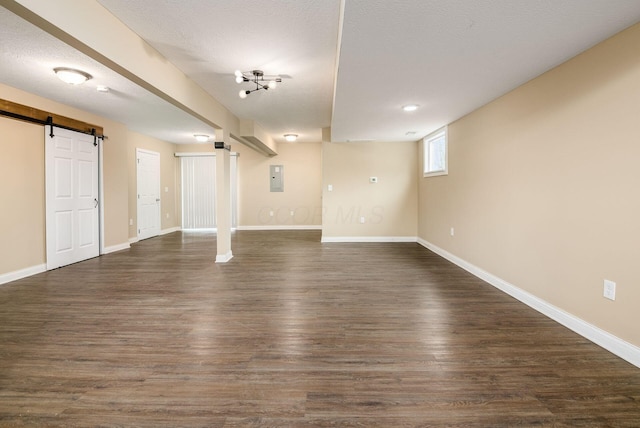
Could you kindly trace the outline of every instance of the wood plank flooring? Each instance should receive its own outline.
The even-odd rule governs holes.
[[[590,427],[640,427],[640,370],[548,319],[416,244],[321,244],[319,231],[240,231],[232,237],[234,257],[228,264],[215,264],[215,235],[200,233],[175,233],[134,244],[133,248],[0,286],[0,426],[285,427],[506,427],[517,426]]]

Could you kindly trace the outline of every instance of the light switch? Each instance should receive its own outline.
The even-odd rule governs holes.
[[[329,192],[333,191],[333,187],[330,183],[327,187],[329,188],[327,189]]]

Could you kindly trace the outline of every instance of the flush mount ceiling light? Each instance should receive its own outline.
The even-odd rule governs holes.
[[[77,85],[82,84],[93,77],[89,74],[82,71],[70,68],[63,67],[59,67],[53,69],[57,76],[59,78],[63,81],[70,84]]]
[[[297,140],[298,135],[296,134],[284,134],[284,138],[289,142],[293,142]]]
[[[262,89],[266,90],[271,89],[275,89],[278,83],[282,82],[282,79],[278,76],[265,76],[262,70],[253,70],[249,72],[243,72],[235,70],[236,82],[240,84],[246,82],[255,84],[255,89],[249,90],[240,90],[239,93],[240,98],[244,99],[251,93]]]
[[[402,107],[402,109],[406,112],[411,112],[417,110],[419,106],[416,104],[410,104]]]
[[[195,139],[199,142],[203,143],[208,141],[209,140],[209,136],[204,134],[194,134]]]

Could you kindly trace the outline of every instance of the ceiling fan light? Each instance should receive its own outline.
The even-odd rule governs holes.
[[[194,136],[197,142],[199,142],[203,143],[208,141],[209,140],[209,136],[204,134],[194,134]]]
[[[295,142],[297,139],[298,135],[296,134],[284,134],[284,137],[286,141],[291,142]]]
[[[70,68],[63,67],[58,67],[53,69],[59,79],[66,83],[76,85],[82,84],[93,77],[89,74],[82,71]]]

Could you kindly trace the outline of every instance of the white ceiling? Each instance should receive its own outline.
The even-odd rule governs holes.
[[[332,141],[392,141],[415,140],[473,110],[640,20],[640,0],[345,0],[341,26],[341,0],[116,0],[97,0],[237,116],[256,121],[279,142],[287,132],[300,134],[300,141],[321,141],[321,128],[332,126]],[[192,142],[194,133],[213,134],[213,129],[0,7],[0,82],[127,124],[133,130],[176,143]],[[235,68],[244,71],[255,69],[284,76],[282,84],[274,90],[256,92],[241,101],[233,74]],[[56,66],[69,66],[87,71],[95,77],[82,87],[71,87],[56,80],[51,70]],[[413,102],[421,106],[415,113],[403,113],[400,106]],[[95,92],[96,84],[113,88],[107,95]]]
[[[132,130],[164,140],[179,143],[194,143],[193,134],[215,135],[213,128],[154,95],[27,22],[0,6],[0,83],[45,97],[125,124]],[[53,68],[62,66],[76,68],[87,72],[94,77],[83,85],[73,86],[60,81],[53,72]],[[99,85],[107,85],[111,90],[107,93],[100,93],[95,89]],[[99,127],[104,124],[96,123]],[[0,98],[4,98],[1,92]]]

